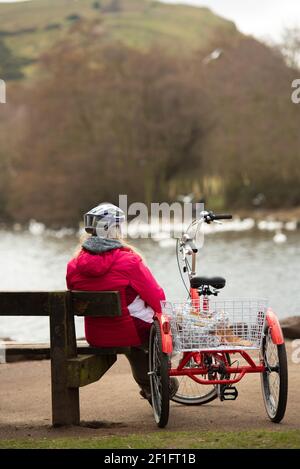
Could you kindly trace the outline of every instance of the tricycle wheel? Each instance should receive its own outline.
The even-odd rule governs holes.
[[[177,376],[179,383],[179,387],[176,395],[172,397],[172,401],[185,405],[201,405],[209,403],[216,399],[218,396],[218,389],[217,385],[206,385],[200,384],[188,376]],[[197,361],[194,359],[200,354],[196,352],[189,362],[185,366],[185,368],[192,368],[197,367]],[[229,354],[225,354],[224,359],[225,364],[230,366],[231,362]],[[204,354],[202,355],[213,362],[216,360],[208,354]]]
[[[168,355],[162,351],[162,342],[160,326],[157,320],[155,320],[151,327],[149,347],[149,371],[151,388],[152,404],[155,420],[159,427],[163,428],[167,425],[169,416],[169,359]]]
[[[270,328],[267,328],[263,339],[262,348],[262,356],[266,370],[262,373],[261,378],[262,390],[266,411],[271,421],[278,423],[283,419],[286,410],[288,389],[288,372],[286,351],[285,344],[278,345],[273,343],[271,335]]]
[[[206,388],[205,390],[203,385],[197,383],[190,378],[186,377],[182,377],[179,381],[179,389],[175,396],[171,398],[174,402],[185,405],[201,405],[206,404],[214,400],[218,397],[216,386],[212,386],[208,393]]]

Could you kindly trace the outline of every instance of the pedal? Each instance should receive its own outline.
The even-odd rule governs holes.
[[[236,387],[226,386],[224,386],[221,390],[220,395],[220,399],[221,401],[228,400],[236,400],[236,399],[238,396],[238,391]]]

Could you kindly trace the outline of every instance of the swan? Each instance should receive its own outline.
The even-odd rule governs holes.
[[[287,236],[279,230],[277,230],[275,236],[274,234],[273,241],[277,244],[282,244],[286,242],[287,240]]]

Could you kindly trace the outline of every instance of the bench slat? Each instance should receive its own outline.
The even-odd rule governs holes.
[[[100,356],[90,355],[80,356],[80,355],[75,358],[69,359],[67,363],[68,377],[68,386],[72,388],[78,388],[90,384],[99,380],[117,360],[117,355],[106,355]]]
[[[50,344],[22,344],[14,342],[2,342],[0,346],[5,349],[5,358],[7,363],[50,359]],[[121,347],[101,348],[91,347],[84,341],[79,341],[77,344],[77,350],[80,355],[91,355],[91,354],[99,356],[106,355],[110,355],[125,354],[130,352],[130,347]]]
[[[30,292],[0,292],[0,316],[49,316],[50,312],[49,301],[49,295],[65,295],[65,292]]]
[[[106,291],[105,292],[77,291],[71,291],[71,301],[73,313],[78,316],[110,317],[121,316],[121,306],[120,301],[119,292],[115,291],[110,292]]]
[[[71,305],[74,315],[81,316],[112,317],[121,316],[121,308],[119,292],[104,292],[76,291],[68,292],[64,291],[50,292],[0,292],[0,316],[50,316],[50,304],[55,297],[66,299],[68,295],[71,295]]]

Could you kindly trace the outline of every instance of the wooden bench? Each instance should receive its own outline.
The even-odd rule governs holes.
[[[117,353],[126,353],[130,349],[122,348],[94,348],[90,347],[78,348],[76,338],[74,316],[112,317],[121,316],[120,296],[118,292],[94,292],[61,291],[57,292],[0,292],[0,316],[48,316],[50,320],[50,348],[51,370],[52,410],[52,422],[54,426],[67,425],[80,425],[79,388],[99,380],[113,364],[117,360]]]

